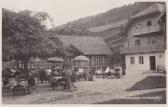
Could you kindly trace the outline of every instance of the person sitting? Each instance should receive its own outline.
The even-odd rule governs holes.
[[[22,69],[18,69],[14,74],[14,78],[26,79],[27,75],[26,77],[25,71],[24,73]]]
[[[119,64],[115,64],[117,65],[114,65],[114,74],[115,78],[120,78],[122,75],[122,68]]]
[[[111,76],[112,74],[110,70],[109,70],[107,74],[109,80],[110,78],[111,80]]]
[[[74,84],[72,78],[71,79],[72,73],[72,69],[70,67],[66,70],[65,74],[65,78],[67,83],[66,82],[65,88],[70,90],[71,91],[72,91],[77,88]]]

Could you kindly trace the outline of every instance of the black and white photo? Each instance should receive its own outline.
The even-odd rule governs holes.
[[[167,6],[165,1],[152,1],[124,0],[126,1],[118,0],[2,0],[2,74],[2,96],[2,104],[112,104],[166,104],[166,89],[166,71],[166,45],[167,41],[166,28],[166,10]]]

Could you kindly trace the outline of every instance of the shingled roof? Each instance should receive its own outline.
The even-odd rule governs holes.
[[[59,38],[63,44],[64,46],[68,46],[72,45],[82,52],[85,55],[108,55],[112,54],[112,53],[107,45],[101,37],[97,37],[83,36],[75,36],[59,35],[54,36],[58,38]]]
[[[133,16],[131,17],[134,18],[135,18],[147,15],[152,14],[150,13],[160,12],[160,13],[164,11],[165,7],[165,5],[164,4],[156,3],[148,7],[140,12]]]

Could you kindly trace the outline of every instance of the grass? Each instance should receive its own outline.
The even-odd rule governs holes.
[[[162,91],[160,92],[155,92],[142,94],[140,95],[132,96],[128,98],[113,99],[108,101],[101,102],[95,103],[97,104],[166,104],[166,91]],[[143,80],[136,83],[130,88],[126,90],[129,91],[144,90],[149,89],[162,88],[166,88],[166,76],[147,76],[147,77],[143,79]]]
[[[166,88],[166,76],[147,76],[147,77],[143,79],[143,80],[136,83],[135,82],[135,86],[134,84],[131,88],[127,89],[127,91],[131,91],[142,90],[149,89],[162,88]]]

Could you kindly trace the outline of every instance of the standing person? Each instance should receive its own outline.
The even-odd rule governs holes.
[[[94,78],[95,74],[95,68],[93,68],[91,69],[90,67],[89,72],[89,79],[90,81],[94,81],[94,80],[95,76]]]
[[[51,69],[47,68],[49,69],[46,69],[47,79],[50,84],[50,80],[51,72],[52,72]]]
[[[89,79],[88,69],[86,68],[84,68],[83,75],[84,75],[84,79],[87,80]]]
[[[39,77],[42,84],[45,78],[45,70],[44,69],[40,70],[39,75]]]
[[[72,68],[70,66],[67,70],[67,73],[68,83],[70,91],[72,91],[72,88],[76,88],[74,89],[78,88],[74,85],[72,78]]]
[[[29,94],[31,89],[32,90],[33,89],[34,90],[38,93],[40,93],[36,90],[35,85],[35,81],[34,76],[32,72],[30,72],[28,78],[28,82]]]
[[[77,80],[77,76],[75,71],[73,67],[72,69],[72,73],[71,78],[72,82],[76,82]]]
[[[107,67],[103,67],[102,73],[103,77],[104,80],[105,77],[105,71]]]

